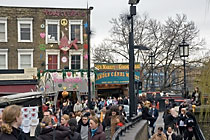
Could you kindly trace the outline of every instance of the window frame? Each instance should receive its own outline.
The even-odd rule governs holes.
[[[73,41],[71,39],[71,25],[80,25],[80,42],[79,39],[77,43],[83,44],[83,20],[69,20],[69,41]]]
[[[59,43],[60,41],[60,20],[48,19],[46,19],[45,22],[46,26],[45,24],[45,34],[46,32],[45,42],[46,44],[51,43]],[[57,24],[57,41],[49,41],[48,38],[48,24]]]
[[[5,39],[3,40],[0,39],[0,42],[8,42],[8,38],[7,37],[8,33],[7,28],[7,17],[0,17],[0,23],[4,23],[5,25]]]
[[[17,18],[18,22],[18,42],[33,42],[33,18]],[[21,24],[30,24],[30,40],[21,40],[20,23]]]
[[[5,60],[6,67],[3,69],[8,69],[8,49],[0,49],[0,55],[5,55],[6,59]]]
[[[21,55],[31,55],[31,67],[29,68],[33,68],[33,53],[34,49],[17,49],[18,51],[18,69],[23,69],[25,68],[21,68],[21,62],[20,61]]]
[[[71,69],[71,56],[74,55],[80,55],[80,69],[83,69],[83,49],[80,49],[76,50],[69,50],[69,69]]]
[[[57,69],[60,69],[60,50],[52,49],[46,49],[46,59],[45,57],[46,61],[45,59],[46,65],[46,70],[48,70],[48,55],[57,55]]]

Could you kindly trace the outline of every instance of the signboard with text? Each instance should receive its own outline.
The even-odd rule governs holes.
[[[96,83],[97,84],[128,84],[129,82],[129,72],[127,71],[111,71],[107,72],[97,72]],[[135,72],[135,80],[139,80],[140,72],[138,71],[139,72]]]

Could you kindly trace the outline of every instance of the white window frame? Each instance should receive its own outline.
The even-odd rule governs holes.
[[[7,31],[7,17],[0,17],[0,23],[4,23],[5,25],[5,39],[4,40],[0,40],[0,42],[8,42],[7,35],[8,34]]]
[[[6,67],[3,69],[8,69],[8,49],[0,49],[0,55],[5,55],[6,59],[5,60]]]
[[[18,22],[18,42],[33,42],[33,18],[17,18]],[[30,24],[30,40],[21,40],[20,25],[21,24]]]
[[[20,56],[23,55],[31,55],[31,68],[33,68],[33,53],[34,49],[17,49],[18,51],[18,69],[23,69],[25,68],[21,68],[20,61]]]
[[[79,43],[83,44],[83,20],[69,20],[69,39],[71,42],[71,25],[80,25],[80,41],[76,42]]]
[[[46,19],[45,22],[46,23],[45,28],[46,35],[45,40],[46,44],[51,43],[58,43],[59,45],[60,39],[60,20]],[[57,24],[57,41],[49,41],[48,38],[48,24]]]
[[[69,50],[69,69],[71,69],[71,56],[74,55],[80,55],[80,69],[83,69],[83,49],[80,49],[76,50]]]
[[[48,55],[57,55],[57,69],[60,69],[60,50],[52,49],[46,49],[46,70],[48,70]]]

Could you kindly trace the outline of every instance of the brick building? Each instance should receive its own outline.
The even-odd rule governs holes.
[[[1,7],[0,18],[0,69],[19,69],[36,67],[39,69],[62,69],[65,67],[69,67],[69,69],[80,69],[87,68],[87,37],[85,29],[88,26],[87,21],[87,9],[77,9],[55,8],[45,8],[23,7]]]
[[[1,10],[0,15],[0,75],[5,74],[5,70],[22,70],[28,68],[37,68],[37,70],[64,69],[78,70],[81,69],[87,69],[88,58],[87,51],[88,46],[87,43],[87,35],[86,28],[88,28],[88,23],[90,15],[90,10],[84,9],[51,8],[25,7],[16,7],[0,6]],[[23,81],[32,80],[36,80],[31,74],[31,78],[27,79],[13,79],[14,83],[10,78],[9,84],[13,85],[19,80]],[[4,85],[0,85],[1,86],[5,86],[8,84],[4,81]],[[0,93],[6,91],[0,89]],[[2,81],[6,79],[0,79]]]

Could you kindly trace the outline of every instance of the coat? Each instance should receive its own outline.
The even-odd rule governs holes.
[[[88,136],[88,140],[106,140],[106,136],[104,132],[103,133],[103,129],[102,125],[100,125],[97,130],[96,132],[92,137],[91,130],[92,129],[89,129]]]
[[[44,128],[42,129],[40,134],[37,139],[38,140],[53,140],[53,135],[55,136],[55,140],[63,140],[69,135],[70,131],[69,129],[65,127],[60,126],[55,129],[51,128]]]
[[[151,140],[167,140],[167,139],[166,135],[162,132],[160,137],[158,134],[159,133],[155,133],[151,138]]]
[[[116,128],[118,121],[117,123],[117,119],[120,119],[120,116],[118,115],[114,116],[111,116],[111,137],[114,135]]]
[[[12,133],[11,134],[1,133],[0,136],[0,140],[26,140],[26,137],[22,130],[14,128],[13,126],[12,129]]]

